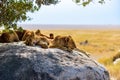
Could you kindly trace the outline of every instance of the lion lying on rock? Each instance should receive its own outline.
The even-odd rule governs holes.
[[[55,39],[54,39],[49,47],[52,48],[57,48],[67,51],[71,52],[72,50],[76,48],[75,42],[73,40],[71,36],[56,36]]]
[[[41,47],[44,48],[48,48],[49,42],[47,39],[48,38],[44,38],[46,37],[36,35],[34,32],[30,32],[32,33],[26,38],[25,43],[27,45],[32,46],[36,45]]]
[[[29,46],[36,46],[34,45],[41,46],[43,48],[57,48],[67,51],[71,52],[72,50],[76,48],[75,42],[73,40],[71,36],[56,36],[54,39],[54,36],[51,32],[49,36],[48,36],[41,34],[40,30],[38,28],[38,30],[34,32],[32,31],[25,30],[21,31],[14,31],[11,33],[2,33],[0,37],[0,42],[13,42],[20,41],[24,41],[25,44]]]
[[[73,40],[71,36],[57,36],[53,39],[51,40],[53,41],[49,40],[51,38],[46,37],[46,36],[41,34],[40,30],[38,30],[34,33],[33,31],[32,34],[25,40],[25,44],[28,45],[32,46],[35,45],[41,46],[43,48],[57,48],[67,51],[71,52],[72,50],[76,48],[75,42]],[[49,34],[52,36],[53,38],[53,34]]]
[[[9,32],[3,32],[0,37],[0,42],[4,43],[17,42],[19,41],[19,38],[17,34],[15,33],[17,32],[11,31]]]

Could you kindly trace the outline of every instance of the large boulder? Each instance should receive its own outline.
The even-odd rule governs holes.
[[[74,51],[71,53],[58,49],[43,49],[39,47],[34,47],[26,46],[22,43],[20,42],[18,43],[14,43],[0,44],[0,80],[110,80],[108,71],[101,65],[97,62],[92,59],[84,53],[76,51]]]

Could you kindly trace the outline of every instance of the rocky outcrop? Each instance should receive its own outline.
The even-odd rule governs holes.
[[[17,43],[14,43],[0,44],[0,80],[110,80],[108,71],[101,65],[89,57],[85,54],[77,51],[74,51],[71,53],[57,49],[43,49],[39,47],[34,47],[26,46],[22,43],[21,42]]]

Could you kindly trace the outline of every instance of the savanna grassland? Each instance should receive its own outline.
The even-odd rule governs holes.
[[[113,56],[115,56],[118,52],[120,49],[120,30],[41,30],[42,33],[48,35],[49,33],[53,33],[55,36],[58,35],[71,35],[75,42],[78,48],[88,52],[90,53],[91,57],[95,59],[106,67],[110,74],[111,78],[111,80],[120,80],[120,63],[114,64],[113,63]],[[80,44],[81,42],[84,43],[85,41],[86,40],[89,42],[86,44]]]

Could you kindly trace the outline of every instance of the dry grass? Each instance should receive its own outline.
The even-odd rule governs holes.
[[[82,49],[91,53],[94,55],[96,55],[96,58],[99,54],[99,57],[108,57],[112,55],[117,54],[115,53],[119,50],[120,46],[120,30],[112,30],[114,31],[110,30],[109,31],[105,30],[42,30],[41,32],[44,34],[48,35],[48,34],[52,32],[53,33],[56,35],[54,36],[59,35],[71,35],[75,41],[78,48]],[[86,45],[80,45],[80,42],[86,41],[84,40],[88,40],[88,44]]]
[[[118,64],[114,65],[112,59],[113,61],[113,56],[116,55],[116,54],[120,48],[120,30],[41,30],[42,33],[48,35],[49,33],[53,33],[56,35],[54,36],[59,35],[71,35],[75,41],[77,46],[77,47],[90,53],[91,53],[91,57],[92,57],[97,60],[105,66],[106,66],[106,67],[110,73],[112,79],[110,80],[120,80],[120,64]],[[84,45],[80,45],[80,42],[85,42],[83,41],[88,40],[88,44]]]
[[[116,54],[108,58],[109,57],[105,58],[102,58],[98,60],[98,61],[106,66],[109,71],[111,75],[114,79],[112,80],[120,80],[120,62],[114,63],[112,62],[114,61],[119,58],[120,58],[120,52],[119,50]]]

